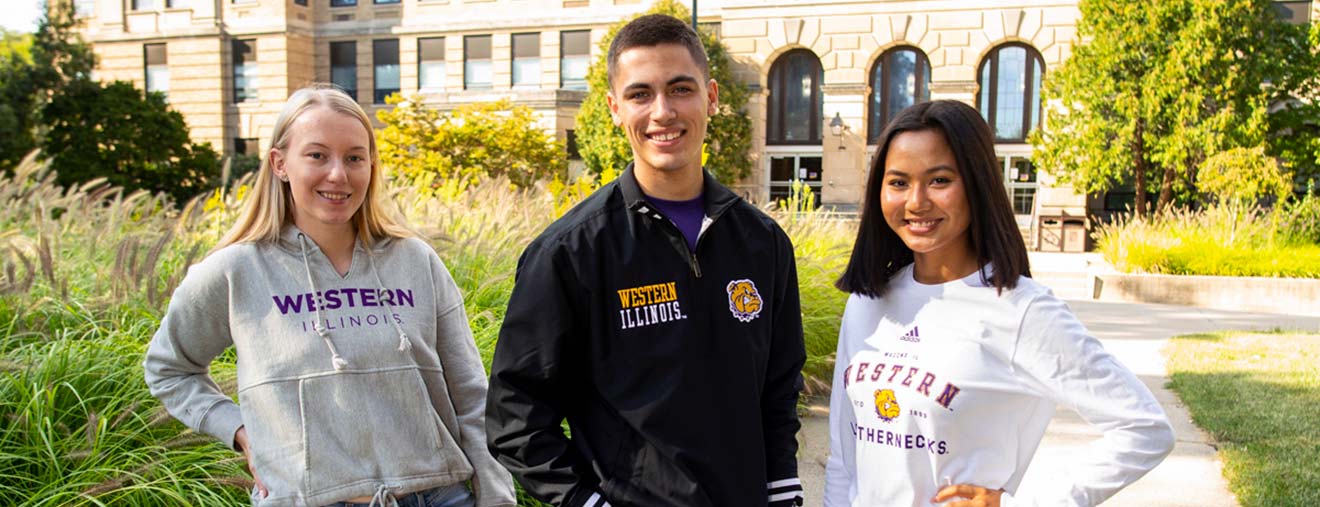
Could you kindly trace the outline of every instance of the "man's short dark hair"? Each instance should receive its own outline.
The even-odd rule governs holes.
[[[661,14],[648,14],[640,17],[626,24],[613,39],[607,56],[607,73],[609,82],[612,87],[620,54],[629,49],[637,47],[652,47],[664,44],[677,44],[686,48],[694,61],[701,70],[703,79],[710,79],[709,65],[703,44],[695,31],[684,22],[672,16]]]

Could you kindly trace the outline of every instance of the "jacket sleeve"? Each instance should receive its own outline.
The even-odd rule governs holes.
[[[851,361],[851,352],[847,338],[850,332],[849,310],[853,309],[856,295],[849,299],[840,328],[833,375],[829,416],[829,433],[830,451],[826,466],[824,501],[824,507],[850,507],[852,492],[856,484],[855,436],[853,432],[856,424],[856,415],[849,401],[845,386],[844,375]]]
[[[797,469],[797,434],[800,428],[797,412],[798,397],[803,385],[801,371],[805,361],[805,351],[796,267],[792,244],[785,233],[775,226],[777,273],[782,273],[775,286],[771,346],[762,398],[762,420],[767,460],[767,491],[769,506],[801,505],[804,499]]]
[[[165,316],[149,345],[143,365],[146,381],[152,395],[160,400],[169,413],[190,428],[214,437],[233,449],[233,435],[243,423],[239,407],[228,395],[224,394],[208,374],[211,361],[232,344],[229,325],[229,294],[228,279],[218,267],[213,255],[210,261],[193,266],[173,294]]]
[[[1076,318],[1062,301],[1045,293],[1030,302],[1024,314],[1012,360],[1013,367],[1026,384],[1061,405],[1069,408],[1102,433],[1101,438],[1091,443],[1088,452],[1078,454],[1065,470],[1056,471],[1056,480],[1034,481],[1032,490],[1022,489],[1003,495],[1002,506],[1089,506],[1099,504],[1158,465],[1172,450],[1175,436],[1164,412],[1148,388],[1131,372],[1110,355]]]
[[[556,262],[554,250],[544,248],[539,240],[528,247],[520,259],[514,286],[494,354],[487,408],[487,437],[492,454],[512,472],[525,489],[538,499],[562,506],[600,506],[608,504],[601,495],[587,460],[576,450],[562,428],[568,400],[576,391],[569,381],[565,362],[568,358],[575,320],[571,288],[564,278],[573,276],[566,263]]]
[[[466,315],[461,294],[447,269],[439,259],[432,254],[432,276],[436,285],[437,319],[436,351],[442,364],[445,385],[454,408],[459,426],[460,445],[474,469],[472,484],[478,507],[511,506],[517,505],[511,476],[491,455],[487,446],[484,420],[487,386],[485,374]]]

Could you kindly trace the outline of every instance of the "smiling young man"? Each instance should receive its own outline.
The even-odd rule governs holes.
[[[668,15],[639,17],[619,31],[609,50],[609,104],[614,123],[625,131],[635,159],[617,180],[600,189],[548,228],[524,251],[493,361],[487,413],[488,437],[492,451],[534,496],[557,505],[723,507],[800,505],[802,497],[796,470],[797,401],[805,356],[792,245],[774,221],[715,181],[701,166],[701,152],[710,116],[716,111],[719,94],[699,38],[686,24]],[[567,419],[572,437],[560,426]]]

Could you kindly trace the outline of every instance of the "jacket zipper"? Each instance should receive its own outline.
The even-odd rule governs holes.
[[[696,253],[699,249],[701,240],[704,236],[704,228],[700,231],[696,242],[693,249],[689,252],[684,238],[682,232],[672,220],[666,216],[661,220],[669,225],[667,227],[671,229],[670,238],[670,243],[683,255],[688,259],[688,263],[694,274],[695,278],[701,279],[702,275],[698,258]],[[723,208],[713,216],[708,216],[712,223],[707,228],[714,225],[714,221],[722,214]]]
[[[669,241],[676,250],[688,260],[689,266],[692,270],[696,278],[701,278],[702,276],[698,259],[696,254],[695,249],[690,251],[687,246],[686,241],[678,227],[669,219],[666,217],[662,220],[669,225],[666,227],[671,229]],[[698,245],[700,240],[698,236]]]
[[[663,227],[670,228],[669,241],[679,253],[687,259],[689,266],[693,272],[695,277],[699,279],[702,275],[695,249],[690,251],[687,246],[686,241],[681,231],[675,223],[666,216],[660,220],[669,225]],[[701,237],[699,236],[697,242],[699,246]]]

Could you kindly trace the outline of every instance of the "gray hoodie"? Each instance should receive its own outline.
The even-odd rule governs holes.
[[[276,242],[234,244],[216,252],[189,269],[147,351],[144,367],[149,388],[173,416],[191,428],[211,435],[232,447],[236,429],[246,424],[256,472],[270,493],[253,501],[258,506],[318,506],[384,491],[398,494],[471,480],[479,507],[516,505],[511,477],[488,453],[484,431],[486,379],[467,321],[460,294],[448,271],[430,246],[417,239],[383,240],[369,250],[357,243],[348,273],[341,277],[313,241],[289,224]],[[213,359],[231,345],[237,350],[238,405],[220,390],[207,373]]]

